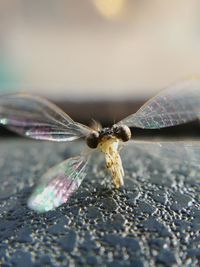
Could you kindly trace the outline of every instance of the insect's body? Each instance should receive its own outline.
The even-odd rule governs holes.
[[[110,171],[112,175],[113,181],[116,187],[118,188],[122,186],[123,186],[124,182],[123,181],[124,172],[121,159],[119,153],[118,149],[120,140],[124,142],[128,141],[131,137],[131,132],[129,128],[127,126],[123,125],[120,126],[114,125],[110,128],[103,128],[96,131],[92,131],[88,136],[86,139],[86,141],[89,147],[94,148],[98,148],[102,152],[105,154],[106,164],[106,166]]]
[[[118,151],[119,141],[119,139],[114,136],[110,137],[105,137],[99,142],[98,147],[104,154],[105,152],[106,166],[110,171],[112,175],[113,181],[116,187],[118,188],[122,186],[123,186],[124,182],[123,181],[124,172],[121,159]]]

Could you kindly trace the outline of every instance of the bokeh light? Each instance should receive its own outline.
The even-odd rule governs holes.
[[[100,14],[108,18],[113,18],[120,17],[122,15],[126,5],[126,0],[94,0],[93,2]]]

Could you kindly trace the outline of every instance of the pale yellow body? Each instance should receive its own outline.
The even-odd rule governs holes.
[[[106,137],[101,140],[102,141],[98,144],[98,148],[104,153],[105,153],[106,164],[107,168],[111,171],[112,176],[115,186],[118,188],[124,185],[123,176],[124,176],[124,172],[121,159],[119,153],[118,149],[119,143],[119,139],[118,139],[115,137]]]

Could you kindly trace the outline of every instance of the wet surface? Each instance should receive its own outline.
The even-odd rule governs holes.
[[[121,153],[126,175],[124,187],[118,190],[115,189],[110,176],[105,168],[104,160],[99,153],[92,158],[88,174],[78,191],[72,197],[68,203],[57,209],[43,214],[38,214],[28,209],[26,205],[27,199],[40,176],[50,167],[60,162],[68,157],[80,154],[83,144],[78,142],[67,144],[63,143],[37,142],[19,139],[1,139],[0,144],[0,171],[1,175],[0,200],[0,266],[107,266],[111,267],[116,266],[200,266],[200,176],[199,167],[175,162],[167,162],[152,157],[144,152],[130,147],[124,148]]]

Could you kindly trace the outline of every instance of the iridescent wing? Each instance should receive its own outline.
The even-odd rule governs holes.
[[[14,95],[1,96],[0,101],[0,124],[4,125],[8,128],[17,133],[31,138],[43,140],[62,141],[71,141],[86,135],[90,132],[91,129],[79,123],[75,122],[64,112],[56,106],[43,98],[24,94],[12,94]]]
[[[130,127],[134,127],[146,129],[152,129],[168,127],[186,123],[194,120],[200,117],[200,81],[196,80],[187,81],[173,85],[148,101],[135,113],[125,118],[117,124],[124,124]]]
[[[173,162],[179,163],[200,166],[200,141],[188,142],[190,141],[167,142],[169,141],[161,142],[157,142],[135,141],[131,141],[126,145],[129,147],[134,150],[134,149],[138,149],[148,154],[165,161],[175,163]]]
[[[85,177],[87,173],[87,169],[89,158],[90,157],[80,156],[70,158],[55,166],[50,169],[41,177],[41,182],[36,188],[30,197],[28,201],[28,206],[29,208],[38,212],[46,212],[54,209],[67,202],[70,197],[79,187],[81,183]]]

